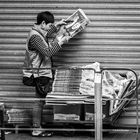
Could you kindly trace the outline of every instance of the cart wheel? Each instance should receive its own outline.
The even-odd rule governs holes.
[[[63,134],[63,136],[69,137],[73,137],[75,133],[75,131],[65,131],[61,133]],[[64,124],[64,128],[67,129],[74,129],[74,127],[73,126],[65,125]]]

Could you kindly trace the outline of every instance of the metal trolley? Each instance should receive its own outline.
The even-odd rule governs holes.
[[[104,130],[104,129],[103,128],[103,123],[104,123],[102,118],[103,112],[103,107],[102,88],[102,74],[104,70],[126,71],[130,71],[135,75],[136,79],[134,95],[132,99],[124,99],[128,101],[124,104],[124,108],[131,100],[136,100],[136,129],[130,130],[129,129],[125,130],[113,129],[109,130],[110,131],[117,131],[115,132],[124,131],[132,131],[137,133],[136,138],[136,140],[138,140],[139,124],[138,118],[139,120],[138,111],[138,86],[139,86],[137,74],[133,70],[124,68],[105,68],[100,71],[95,71],[94,69],[95,75],[95,94],[94,98],[87,98],[85,95],[85,98],[81,98],[80,94],[79,96],[74,96],[70,98],[69,97],[67,98],[53,98],[48,96],[45,100],[47,105],[65,105],[76,104],[74,105],[80,104],[83,110],[83,106],[89,104],[94,104],[94,107],[95,117],[93,121],[85,121],[85,120],[82,113],[80,120],[81,121],[75,122],[77,121],[68,121],[70,122],[64,121],[55,121],[52,123],[73,123],[88,124],[92,124],[90,129],[85,128],[81,129],[81,128],[68,127],[67,129],[65,128],[51,128],[51,126],[48,128],[44,128],[41,130],[54,131],[64,131],[69,132],[80,131],[95,132],[95,139],[98,140],[102,140],[102,134]],[[1,140],[5,140],[4,130],[16,130],[16,128],[8,128],[4,126],[3,119],[4,107],[2,107],[1,110],[1,127],[0,127],[2,135],[1,136]],[[33,100],[43,100],[45,99],[27,98],[17,98],[12,99],[12,97],[8,98],[6,97],[0,98],[1,102],[7,102],[10,100]],[[18,128],[18,130],[33,130],[33,128]],[[115,119],[117,118],[122,110],[120,110],[116,115]],[[74,68],[65,68],[66,69],[76,69]],[[109,131],[107,129],[105,131]],[[61,69],[65,69],[63,68],[61,68]]]
[[[66,129],[62,129],[62,131],[88,131],[95,132],[95,139],[98,140],[102,140],[102,135],[103,131],[108,131],[123,132],[136,132],[136,139],[138,139],[139,126],[138,117],[139,119],[138,112],[138,86],[139,86],[137,74],[133,70],[124,68],[105,68],[100,71],[95,71],[95,94],[94,98],[81,98],[77,96],[78,97],[69,98],[71,97],[66,98],[66,97],[59,99],[61,98],[47,98],[46,103],[50,105],[57,105],[64,104],[62,105],[77,104],[82,104],[83,106],[89,104],[94,104],[94,107],[95,117],[94,121],[85,121],[82,116],[79,121],[77,123],[85,124],[89,123],[94,124],[93,128],[89,129],[75,129],[71,128]],[[123,108],[118,111],[115,115],[111,116],[107,115],[107,117],[104,121],[102,117],[104,111],[103,106],[103,102],[102,93],[101,88],[102,90],[102,74],[105,70],[118,71],[131,71],[135,76],[136,80],[135,84],[135,88],[133,96],[130,96],[130,98],[122,99],[115,99],[118,100],[126,100],[126,101],[123,106]],[[112,125],[114,121],[118,118],[124,107],[132,100],[136,100],[136,129],[107,129],[103,130],[103,125],[104,123]],[[54,122],[62,123],[66,123],[69,121],[56,121]],[[74,121],[70,121],[70,123],[76,122]],[[61,131],[60,129],[58,130],[57,128],[57,131]]]

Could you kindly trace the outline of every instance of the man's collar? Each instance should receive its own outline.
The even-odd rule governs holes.
[[[37,31],[38,32],[44,37],[46,36],[47,32],[41,29],[39,25],[35,24],[34,25],[32,29]]]

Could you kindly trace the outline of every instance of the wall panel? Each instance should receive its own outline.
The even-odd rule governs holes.
[[[37,13],[41,11],[48,10],[54,13],[56,21],[60,20],[61,18],[65,18],[74,12],[77,8],[82,8],[90,19],[90,23],[86,29],[72,39],[70,41],[67,45],[64,45],[62,50],[53,57],[54,63],[55,66],[64,65],[83,65],[95,62],[95,61],[100,62],[103,67],[117,67],[130,68],[135,70],[139,73],[140,69],[140,4],[140,0],[70,0],[5,0],[1,0],[0,3],[0,96],[18,96],[23,97],[34,96],[34,89],[29,87],[25,87],[21,82],[22,76],[21,69],[16,68],[22,67],[24,58],[25,46],[27,35],[30,29],[35,21]],[[129,123],[135,125],[134,116],[136,115],[130,115],[129,111],[135,113],[135,109],[129,110],[122,117],[120,123],[129,124]],[[128,121],[121,121],[123,120],[130,120]]]

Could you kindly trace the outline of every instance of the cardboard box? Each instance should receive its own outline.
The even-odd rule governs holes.
[[[93,120],[94,120],[95,116],[94,109],[94,104],[86,104],[85,107],[85,119],[86,121]],[[102,116],[103,120],[104,120],[108,118],[109,117],[109,113],[110,101],[104,101],[102,102],[103,108],[102,106],[103,114]]]
[[[30,123],[32,118],[30,111],[31,110],[21,109],[10,109],[6,111],[6,115],[8,116],[8,121],[7,119],[8,123]]]
[[[66,120],[75,121],[80,120],[80,104],[70,104],[66,105],[55,105],[54,108],[54,120],[63,120],[61,121]]]

